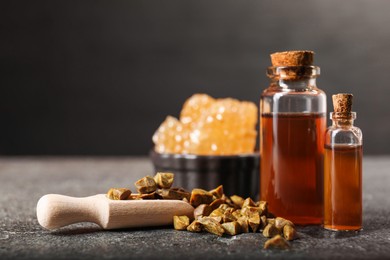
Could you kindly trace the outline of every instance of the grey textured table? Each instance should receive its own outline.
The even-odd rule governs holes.
[[[37,221],[35,208],[38,200],[43,194],[54,193],[80,197],[103,193],[110,187],[126,185],[132,187],[135,180],[148,174],[154,174],[153,168],[148,158],[110,157],[97,157],[59,158],[55,157],[35,158],[0,158],[0,259],[100,259],[132,258],[139,259],[145,258],[166,259],[218,259],[269,258],[358,258],[363,259],[382,258],[390,258],[390,157],[364,157],[364,228],[362,232],[340,233],[323,230],[319,227],[299,227],[300,239],[293,241],[291,249],[286,251],[275,250],[269,251],[262,249],[265,238],[259,233],[242,234],[232,237],[219,237],[206,233],[200,234],[174,230],[170,227],[107,231],[101,230],[97,225],[89,223],[76,224],[54,231],[48,231],[41,228]]]

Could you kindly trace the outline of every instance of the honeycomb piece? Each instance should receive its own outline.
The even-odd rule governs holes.
[[[168,116],[153,136],[153,141],[155,144],[155,151],[161,153],[178,153],[204,155],[227,155],[247,153],[251,153],[255,150],[257,132],[256,127],[258,114],[257,107],[254,103],[245,101],[241,102],[233,98],[215,99],[205,94],[195,94],[184,103],[180,116],[180,121],[173,117]]]

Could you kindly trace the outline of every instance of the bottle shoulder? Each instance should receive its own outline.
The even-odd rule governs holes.
[[[305,89],[299,90],[292,90],[275,87],[270,87],[264,90],[260,98],[260,109],[262,113],[291,113],[289,112],[298,113],[326,113],[326,100],[327,98],[325,92],[317,88]]]
[[[355,126],[345,127],[336,127],[332,126],[327,128],[325,135],[325,142],[329,144],[343,144],[358,145],[362,145],[363,139],[363,134],[360,128]]]

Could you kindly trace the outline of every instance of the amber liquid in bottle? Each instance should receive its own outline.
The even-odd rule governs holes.
[[[334,230],[360,230],[362,226],[362,145],[338,145],[333,147],[327,146],[325,148],[324,189],[324,228]]]
[[[276,114],[261,114],[261,127],[262,131],[260,141],[263,142],[261,146],[261,184],[260,182],[261,200],[268,201],[269,209],[274,215],[286,218],[292,221],[296,224],[321,224],[323,219],[323,166],[324,144],[324,133],[326,129],[326,115],[322,113],[280,113]]]

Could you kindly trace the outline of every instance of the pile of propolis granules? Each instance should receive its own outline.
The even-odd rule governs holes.
[[[241,101],[231,98],[215,99],[205,94],[195,94],[185,101],[181,111],[179,120],[169,115],[159,127],[153,136],[153,141],[155,145],[155,151],[159,153],[191,154],[200,155],[232,155],[246,153],[253,153],[255,148],[257,132],[256,127],[258,115],[258,111],[257,107],[253,102]]]
[[[191,204],[194,208],[194,214],[192,218],[185,216],[174,216],[173,221],[173,225],[176,230],[186,230],[192,232],[201,232],[205,231],[219,236],[228,235],[233,236],[242,233],[255,232],[261,232],[265,237],[271,238],[264,243],[264,249],[275,248],[285,249],[290,248],[290,243],[286,240],[293,240],[297,238],[297,234],[294,224],[289,220],[279,217],[274,216],[268,209],[268,203],[265,201],[259,201],[255,202],[250,198],[245,199],[237,195],[227,196],[224,193],[222,184],[215,189],[208,191],[196,188],[189,192],[181,188],[171,188],[174,180],[174,173],[163,173],[159,172],[153,177],[147,176],[134,183],[139,194],[132,194],[129,188],[111,188],[107,194],[108,199],[119,200],[162,199],[170,199],[183,200]]]

